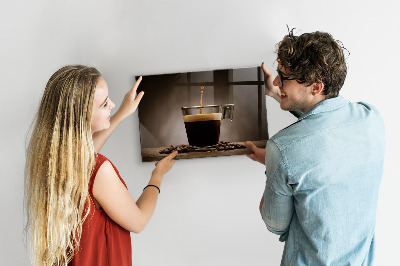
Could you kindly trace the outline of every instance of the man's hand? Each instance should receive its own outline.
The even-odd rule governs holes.
[[[265,149],[262,149],[255,146],[252,142],[248,141],[247,140],[246,145],[250,150],[254,152],[254,154],[246,155],[248,157],[253,160],[258,162],[262,164],[265,164]]]
[[[270,71],[267,68],[263,62],[261,66],[264,73],[264,74],[265,94],[273,98],[279,102],[280,104],[281,100],[281,96],[279,87],[273,85],[274,77]]]

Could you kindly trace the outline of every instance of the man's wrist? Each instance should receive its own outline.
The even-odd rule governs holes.
[[[281,102],[281,98],[279,94],[274,94],[270,96],[276,100],[276,101],[280,103]]]

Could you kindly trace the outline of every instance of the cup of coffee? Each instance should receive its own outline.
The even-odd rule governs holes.
[[[181,107],[189,145],[201,147],[210,146],[216,145],[219,141],[221,120],[223,119],[223,113],[224,109],[223,106],[217,105],[208,105],[204,106]]]

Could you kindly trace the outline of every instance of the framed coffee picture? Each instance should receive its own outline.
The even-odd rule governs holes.
[[[265,101],[263,73],[260,67],[229,69],[164,74],[144,75],[138,90],[145,92],[138,109],[142,161],[158,161],[175,150],[179,151],[175,159],[183,159],[248,154],[252,152],[245,147],[245,141],[252,141],[257,147],[264,147],[269,137]]]

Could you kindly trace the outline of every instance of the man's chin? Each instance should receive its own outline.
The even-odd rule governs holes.
[[[285,111],[289,111],[292,109],[288,107],[281,103],[280,106],[281,109]]]

